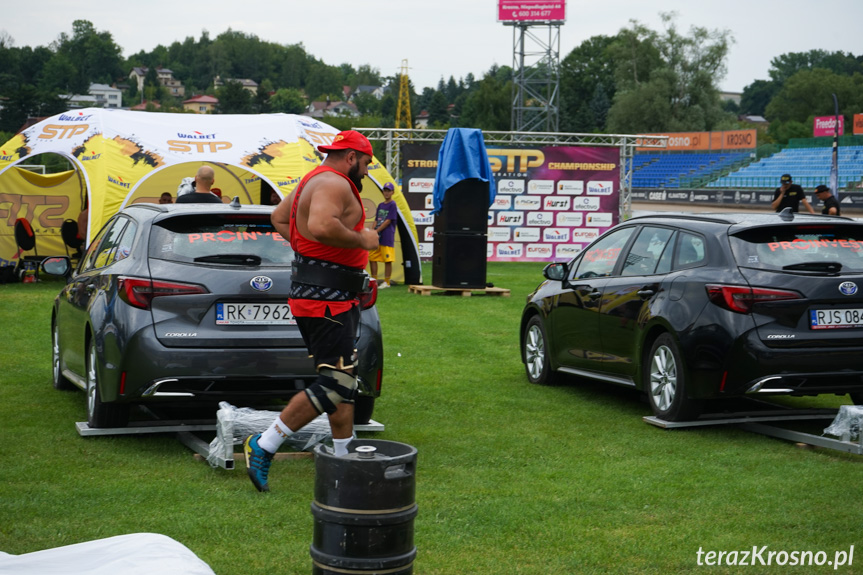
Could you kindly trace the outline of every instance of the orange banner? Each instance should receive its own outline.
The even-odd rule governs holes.
[[[756,130],[740,130],[709,132],[684,132],[657,134],[646,134],[656,136],[668,136],[666,151],[713,151],[747,149],[755,148],[757,137]],[[638,151],[656,151],[656,149],[646,148],[637,148]]]
[[[855,114],[853,118],[853,135],[859,135],[863,134],[863,114]]]

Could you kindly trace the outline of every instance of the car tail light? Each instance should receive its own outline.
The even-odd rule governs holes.
[[[149,309],[152,298],[169,295],[187,295],[208,293],[204,287],[196,284],[189,284],[176,282],[156,281],[141,278],[121,277],[119,281],[119,295],[124,302],[134,307],[142,309]]]
[[[376,391],[380,392],[381,391],[382,379],[382,371],[380,368],[376,373]]]
[[[706,288],[710,301],[719,306],[737,313],[747,314],[751,312],[752,306],[759,303],[787,300],[802,299],[803,297],[800,293],[789,290],[730,285],[707,284]]]
[[[368,309],[376,304],[378,289],[377,282],[374,278],[370,278],[368,290],[359,294],[359,300],[362,309]]]

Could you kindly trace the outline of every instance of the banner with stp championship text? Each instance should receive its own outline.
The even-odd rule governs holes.
[[[487,152],[494,177],[496,198],[489,210],[488,244],[487,251],[488,261],[563,261],[573,258],[585,246],[619,221],[619,149],[603,147],[548,147],[529,148],[488,147]],[[404,144],[401,150],[403,182],[402,188],[416,225],[420,246],[420,256],[426,260],[433,256],[434,219],[432,194],[437,164],[439,144]]]

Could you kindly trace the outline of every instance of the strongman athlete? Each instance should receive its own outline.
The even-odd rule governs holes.
[[[269,491],[267,479],[273,455],[286,438],[324,412],[328,414],[336,456],[345,455],[353,432],[353,404],[357,386],[355,371],[356,353],[354,346],[360,313],[357,295],[368,283],[364,269],[368,260],[368,250],[378,248],[378,235],[374,230],[364,227],[365,215],[359,192],[373,155],[372,147],[367,138],[355,130],[338,133],[331,145],[317,148],[328,155],[321,165],[307,174],[293,193],[274,210],[271,220],[278,232],[289,239],[295,253],[291,289],[288,301],[305,343],[314,359],[318,374],[316,381],[303,393],[296,394],[265,433],[249,436],[243,444],[249,477],[259,491]]]

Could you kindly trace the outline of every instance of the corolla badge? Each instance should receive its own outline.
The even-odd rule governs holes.
[[[266,276],[256,276],[250,280],[250,284],[253,289],[264,292],[269,290],[273,287],[273,283],[272,279]]]
[[[841,294],[849,296],[856,294],[858,290],[858,286],[853,282],[847,281],[849,282],[844,282],[840,284],[838,288]]]

